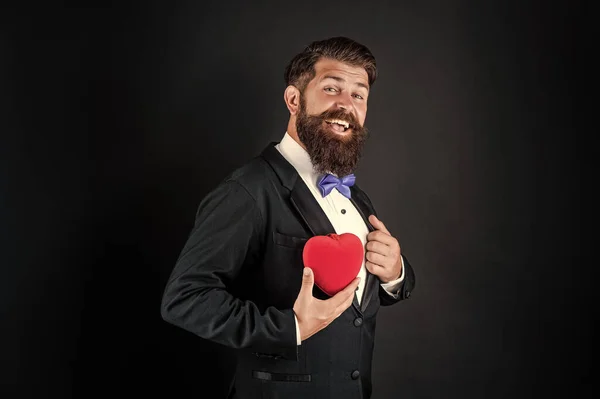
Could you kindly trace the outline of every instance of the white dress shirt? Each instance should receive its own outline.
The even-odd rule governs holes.
[[[358,211],[349,199],[344,196],[336,189],[332,190],[326,197],[322,197],[318,184],[322,174],[317,173],[314,169],[308,153],[286,132],[280,143],[275,146],[282,155],[296,170],[308,187],[321,207],[334,228],[336,234],[353,233],[361,239],[364,249],[367,242],[368,228]],[[359,304],[361,300],[366,278],[365,257],[358,274],[360,280],[356,294]],[[401,275],[398,279],[380,285],[392,296],[397,297],[390,291],[395,291],[404,278],[404,266]],[[297,320],[296,320],[297,344],[301,343]]]

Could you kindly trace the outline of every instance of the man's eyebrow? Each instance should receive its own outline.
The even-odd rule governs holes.
[[[332,79],[339,82],[345,82],[345,79],[342,78],[337,76],[331,75],[326,75],[324,76],[323,76],[322,80],[328,79]],[[357,82],[356,85],[364,88],[368,91],[369,91],[369,87],[363,83],[361,82]]]

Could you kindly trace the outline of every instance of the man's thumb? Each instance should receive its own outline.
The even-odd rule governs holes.
[[[306,291],[312,294],[313,283],[314,279],[313,274],[311,269],[307,267],[305,267],[303,271],[303,275],[302,282],[301,291]]]

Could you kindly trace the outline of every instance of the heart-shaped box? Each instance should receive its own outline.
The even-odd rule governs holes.
[[[364,258],[364,249],[361,240],[355,234],[349,233],[332,234],[313,236],[306,243],[303,250],[303,258],[304,266],[312,269],[315,283],[322,291],[331,296],[332,296],[347,286],[358,274]]]

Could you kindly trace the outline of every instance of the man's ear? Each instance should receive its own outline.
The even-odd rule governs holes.
[[[300,105],[300,91],[294,85],[288,85],[284,92],[284,100],[287,107],[291,115],[295,115],[298,113]]]

